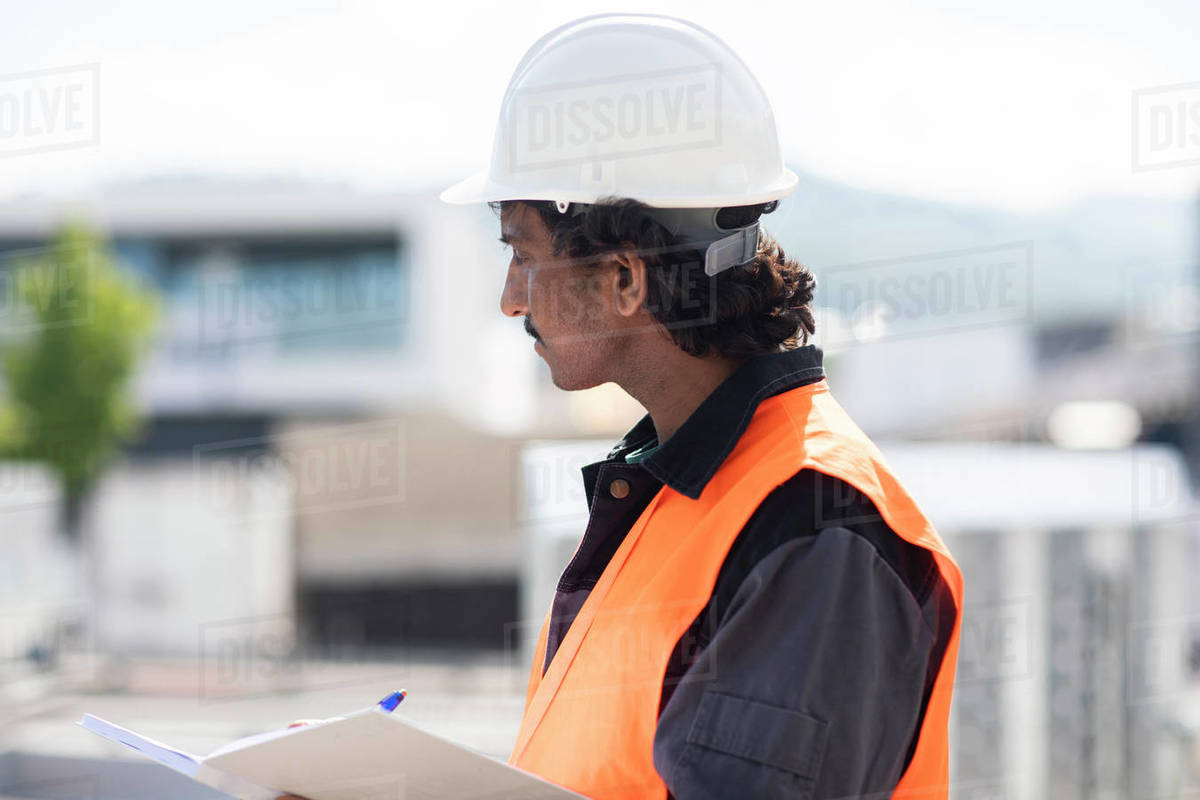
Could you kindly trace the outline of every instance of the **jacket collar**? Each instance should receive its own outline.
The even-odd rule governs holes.
[[[792,350],[760,356],[745,363],[711,393],[669,440],[640,463],[653,476],[674,490],[692,499],[698,499],[706,485],[733,449],[747,427],[759,404],[768,397],[824,379],[822,350],[815,345],[807,345]],[[624,455],[657,439],[652,418],[647,414],[631,429],[608,455],[608,460],[624,461]]]

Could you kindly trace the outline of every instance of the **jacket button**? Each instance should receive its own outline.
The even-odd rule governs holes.
[[[630,485],[625,479],[617,479],[612,481],[609,487],[610,493],[615,499],[622,499],[628,496],[630,491]]]

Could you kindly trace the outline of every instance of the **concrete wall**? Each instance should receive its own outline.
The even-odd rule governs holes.
[[[212,647],[222,628],[250,618],[265,618],[267,626],[288,629],[292,626],[294,565],[291,490],[282,471],[275,465],[209,455],[190,461],[175,460],[119,465],[107,471],[97,487],[85,518],[85,530],[92,549],[92,579],[95,585],[96,646],[107,653],[197,655]]]
[[[91,614],[79,556],[59,532],[60,488],[52,473],[39,465],[30,463],[0,462],[0,537],[3,541],[3,556],[0,560],[0,675],[4,675],[5,665],[25,659],[34,650],[52,651],[77,626]],[[0,690],[0,704],[4,693]]]
[[[517,445],[509,439],[480,432],[441,412],[415,413],[350,420],[294,419],[281,424],[271,438],[293,487],[296,518],[298,579],[308,585],[348,586],[357,584],[470,580],[474,578],[515,579],[520,551],[516,522]]]

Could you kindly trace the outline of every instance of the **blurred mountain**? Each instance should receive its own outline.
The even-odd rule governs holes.
[[[820,280],[821,269],[1023,242],[1032,243],[1032,316],[1042,326],[1123,315],[1128,300],[1197,280],[1196,261],[1200,205],[1195,202],[1131,197],[1090,197],[1069,206],[1037,214],[1021,214],[983,207],[962,206],[860,189],[801,172],[798,189],[765,222],[787,250],[815,270],[818,280],[817,302],[821,305]]]

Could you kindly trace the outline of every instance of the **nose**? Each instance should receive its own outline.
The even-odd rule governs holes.
[[[514,263],[510,262],[500,300],[501,309],[503,314],[512,317],[527,315],[529,311],[528,306],[528,277],[526,271]]]

